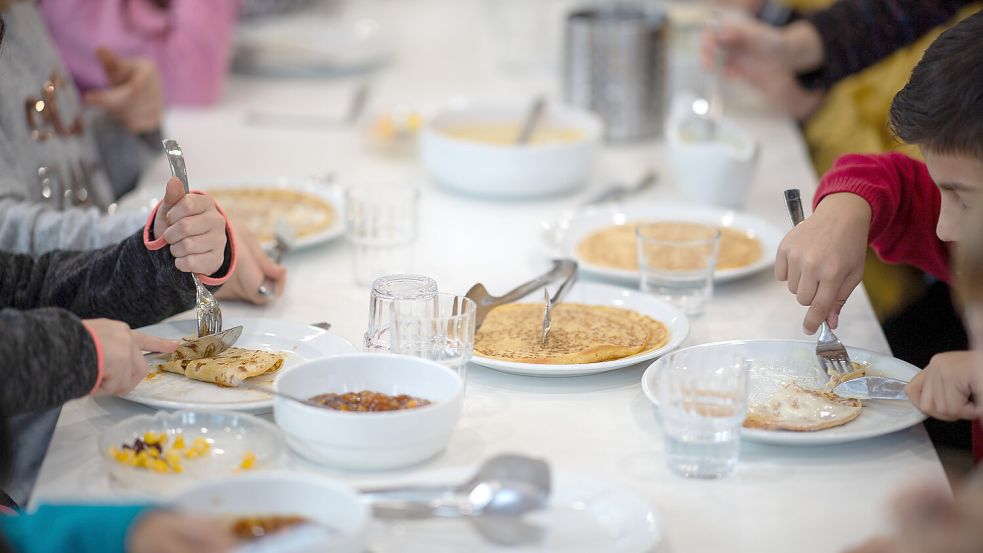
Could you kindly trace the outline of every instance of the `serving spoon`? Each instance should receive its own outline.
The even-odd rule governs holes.
[[[457,518],[468,517],[519,517],[528,512],[546,508],[551,492],[551,475],[549,465],[543,460],[515,454],[502,454],[487,460],[471,478],[457,485],[431,485],[365,489],[360,491],[363,501],[371,506],[376,517],[384,519]]]

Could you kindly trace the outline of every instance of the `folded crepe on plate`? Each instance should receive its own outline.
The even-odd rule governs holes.
[[[278,370],[283,364],[285,357],[282,352],[271,352],[231,347],[217,356],[198,359],[187,359],[187,353],[180,350],[173,353],[167,362],[158,365],[156,369],[183,375],[189,378],[226,387],[236,387],[245,379]]]
[[[631,310],[609,306],[563,303],[553,308],[550,335],[545,347],[541,341],[544,304],[517,303],[500,306],[491,311],[476,334],[475,352],[484,357],[506,361],[537,364],[583,364],[619,359],[661,347],[670,339],[668,329],[661,322]]]
[[[798,431],[802,432],[817,431],[844,425],[858,417],[862,410],[862,403],[856,399],[844,398],[827,391],[806,389],[794,383],[789,383],[763,403],[750,406],[743,427],[757,429]]]
[[[583,263],[624,270],[638,270],[638,258],[635,231],[641,222],[636,221],[627,224],[610,226],[595,231],[583,238],[577,246],[577,255]],[[759,240],[744,231],[727,227],[719,227],[721,232],[716,270],[735,269],[751,265],[763,256],[762,246]],[[669,238],[675,234],[681,239],[686,239],[695,227],[699,228],[703,226],[687,222],[664,221],[651,224],[663,227]]]

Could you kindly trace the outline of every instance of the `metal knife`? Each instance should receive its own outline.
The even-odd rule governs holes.
[[[185,359],[192,360],[213,357],[225,351],[235,344],[242,334],[243,327],[239,325],[214,334],[207,335],[200,338],[183,341],[176,352],[178,359]],[[168,360],[172,354],[152,352],[144,354],[144,358],[150,360]]]
[[[553,308],[559,303],[576,281],[577,271],[573,271],[563,282],[551,298],[549,294],[548,289],[544,288],[544,293],[546,304],[544,311],[544,316],[542,328],[542,346],[546,345],[551,327],[551,316]]]
[[[905,391],[906,381],[890,378],[874,376],[867,376],[846,381],[835,387],[832,392],[842,397],[859,399],[863,400],[870,399],[908,400]]]

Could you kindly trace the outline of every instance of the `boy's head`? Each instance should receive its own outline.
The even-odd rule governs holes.
[[[927,50],[913,71],[906,86],[895,96],[890,111],[890,126],[898,138],[921,149],[930,173],[942,192],[942,206],[937,231],[940,238],[947,241],[960,241],[960,222],[967,207],[974,203],[976,194],[983,191],[983,11],[967,18],[942,34]]]

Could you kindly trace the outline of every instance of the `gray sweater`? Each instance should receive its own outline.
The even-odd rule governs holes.
[[[0,250],[37,255],[55,249],[96,249],[118,242],[141,227],[144,216],[132,213],[104,215],[117,196],[134,185],[142,169],[159,151],[159,133],[137,137],[117,125],[100,111],[84,108],[70,76],[63,65],[41,17],[32,3],[15,3],[0,13],[6,26],[6,35],[0,47]]]

